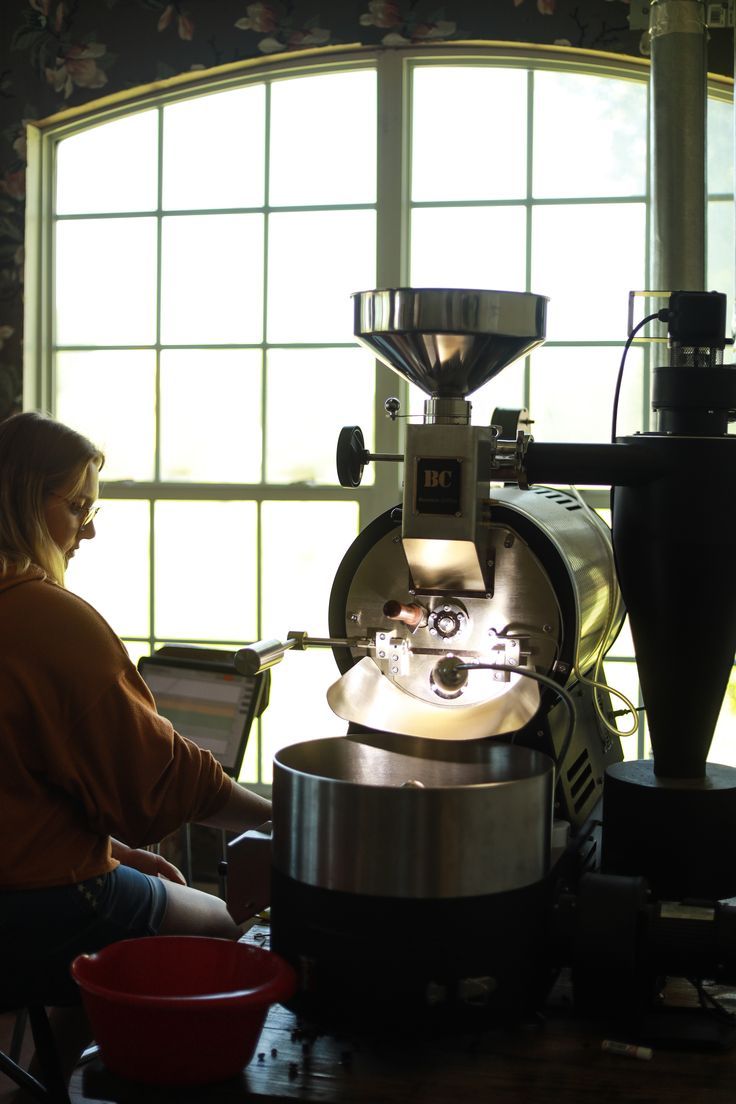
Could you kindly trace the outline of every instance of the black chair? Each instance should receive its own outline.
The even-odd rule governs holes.
[[[16,1019],[9,1053],[0,1051],[0,1072],[37,1100],[46,1104],[70,1104],[70,1099],[62,1072],[58,1054],[45,1007],[41,1004],[30,1004],[23,1008],[6,1008],[1,1011],[16,1011]],[[40,1073],[40,1079],[27,1072],[19,1063],[20,1052],[27,1020],[30,1024]]]

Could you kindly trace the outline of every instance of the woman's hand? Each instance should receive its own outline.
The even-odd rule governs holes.
[[[157,853],[143,849],[133,849],[115,839],[111,839],[111,845],[112,856],[122,864],[154,877],[159,877],[183,885],[188,884],[180,870]]]

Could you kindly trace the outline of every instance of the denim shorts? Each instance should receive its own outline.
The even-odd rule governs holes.
[[[79,991],[69,972],[71,962],[78,954],[94,952],[111,943],[124,939],[158,934],[168,900],[163,881],[121,864],[111,873],[71,885],[41,889],[0,891],[0,1010],[35,1002],[50,1005],[79,1004]]]

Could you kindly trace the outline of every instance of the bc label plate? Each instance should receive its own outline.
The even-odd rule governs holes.
[[[462,483],[462,462],[457,458],[436,457],[434,458],[418,458],[416,464],[415,509],[417,513],[451,515],[458,514],[460,510]]]

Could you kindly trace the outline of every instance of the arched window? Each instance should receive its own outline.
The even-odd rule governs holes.
[[[405,413],[419,413],[422,405],[390,371],[376,364],[353,342],[351,293],[371,287],[409,285],[527,290],[550,296],[548,342],[473,395],[474,421],[487,423],[494,406],[528,406],[539,440],[606,440],[630,290],[646,288],[648,265],[648,70],[644,61],[555,50],[437,47],[430,52],[353,50],[198,74],[40,124],[28,152],[32,174],[26,404],[48,410],[98,441],[108,455],[96,547],[75,558],[67,582],[101,609],[136,658],[167,640],[230,647],[297,629],[326,636],[329,589],[337,564],[360,527],[400,498],[399,464],[370,464],[359,489],[338,486],[333,451],[341,425],[360,424],[371,451],[393,453],[401,448],[401,423],[384,418],[383,399],[398,393]],[[325,703],[325,688],[338,676],[330,653],[312,650],[275,668],[272,703],[250,748],[243,779],[269,783],[271,755],[284,743],[344,731]],[[709,285],[733,296],[732,141],[728,90],[713,88],[709,108]],[[640,345],[630,352],[619,417],[621,433],[648,427],[648,349]],[[630,696],[638,694],[630,641],[625,631],[611,653],[608,678]],[[591,490],[593,504],[605,508],[605,492]]]

